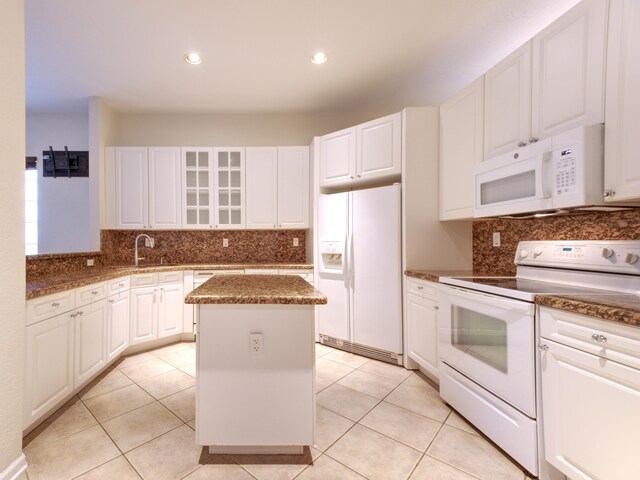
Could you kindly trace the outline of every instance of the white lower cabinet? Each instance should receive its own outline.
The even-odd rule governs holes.
[[[75,358],[74,387],[78,386],[98,372],[106,363],[106,345],[107,321],[107,301],[104,299],[82,307],[70,314],[75,320]]]
[[[74,320],[68,312],[26,327],[26,359],[24,412],[23,425],[26,428],[45,414],[74,390]]]
[[[605,479],[632,480],[639,478],[640,458],[637,453],[637,446],[640,441],[640,351],[640,329],[552,309],[541,308],[541,353],[543,423],[546,460],[572,480],[601,480]]]
[[[179,284],[163,285],[159,286],[158,321],[158,338],[159,338],[183,332],[183,307],[184,303],[183,284]]]
[[[437,285],[432,282],[423,282],[412,279],[407,279],[407,296],[406,315],[408,356],[433,377],[438,378],[438,336],[437,313],[438,308],[437,291]]]
[[[131,290],[130,303],[130,344],[133,345],[155,339],[157,338],[157,334],[158,290],[157,286],[150,287],[136,288]]]
[[[129,328],[130,308],[130,291],[126,291],[109,297],[107,311],[107,334],[106,338],[107,354],[107,362],[111,361],[129,346],[129,338],[130,332]]]

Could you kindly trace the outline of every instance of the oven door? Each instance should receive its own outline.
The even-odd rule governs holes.
[[[525,302],[443,285],[440,291],[439,328],[439,353],[442,361],[532,418],[536,416],[535,402],[534,341],[534,320],[535,308],[533,304]]]

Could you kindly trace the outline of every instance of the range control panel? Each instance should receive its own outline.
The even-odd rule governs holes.
[[[640,275],[640,241],[523,241],[518,244],[514,262],[519,266],[541,266],[568,269],[636,274]]]

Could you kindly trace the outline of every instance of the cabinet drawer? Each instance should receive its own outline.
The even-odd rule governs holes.
[[[262,275],[278,275],[280,270],[276,269],[245,269],[244,272],[245,274]]]
[[[34,299],[27,302],[27,325],[30,325],[75,308],[75,290],[66,290],[61,292]]]
[[[170,271],[168,272],[159,272],[158,277],[158,283],[160,284],[183,283],[183,271]]]
[[[108,294],[110,295],[121,292],[130,288],[130,276],[124,276],[126,277],[121,277],[107,282],[108,286]]]
[[[616,361],[625,365],[640,369],[640,328],[626,325],[555,309],[540,307],[540,324],[541,336],[547,339],[591,353],[600,357]]]
[[[130,283],[131,288],[137,287],[156,286],[158,283],[158,273],[144,273],[142,274],[136,274],[131,276]]]
[[[417,280],[411,279],[407,279],[407,289],[408,293],[416,295],[423,297],[428,297],[432,298],[437,299],[437,284],[430,282],[422,282]]]
[[[93,302],[107,297],[107,284],[104,282],[89,285],[76,289],[76,297],[75,302],[77,307],[88,304]]]

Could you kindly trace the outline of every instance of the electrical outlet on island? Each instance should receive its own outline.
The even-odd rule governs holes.
[[[263,354],[263,333],[250,333],[250,354],[253,356],[258,356]]]

